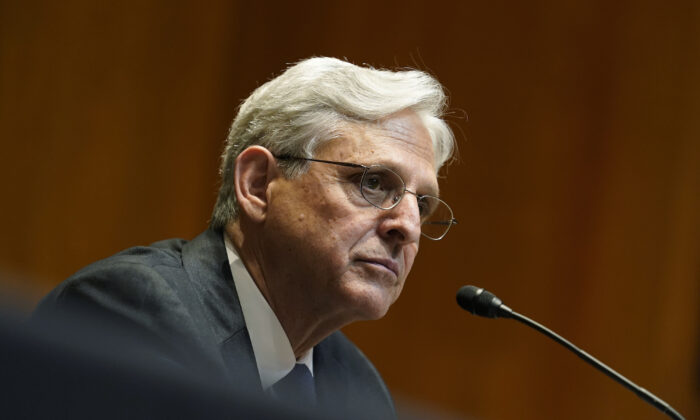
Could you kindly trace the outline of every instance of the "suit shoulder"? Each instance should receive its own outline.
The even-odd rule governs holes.
[[[139,246],[130,248],[111,256],[88,265],[78,271],[56,287],[39,305],[45,306],[78,296],[85,298],[116,301],[124,300],[127,296],[131,299],[137,299],[142,302],[148,301],[156,296],[169,295],[168,291],[173,289],[172,283],[177,282],[186,275],[182,265],[181,250],[186,241],[179,239],[156,242],[150,246]]]
[[[181,250],[186,241],[181,239],[171,239],[157,242],[149,246],[138,246],[129,248],[109,257],[95,262],[81,269],[68,279],[81,278],[87,274],[108,271],[115,271],[119,272],[123,270],[130,272],[139,271],[143,271],[144,274],[158,272],[165,268],[182,268],[182,263]]]
[[[153,267],[163,266],[182,267],[182,247],[188,242],[182,239],[169,239],[156,242],[148,246],[138,246],[129,248],[114,255],[97,262],[91,265],[104,265],[124,263],[141,265]]]

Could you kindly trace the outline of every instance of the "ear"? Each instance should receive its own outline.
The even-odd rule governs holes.
[[[241,212],[254,221],[260,222],[265,219],[268,203],[268,188],[271,181],[280,175],[275,159],[271,152],[262,146],[251,146],[242,151],[238,156],[235,163],[234,176],[235,193]]]

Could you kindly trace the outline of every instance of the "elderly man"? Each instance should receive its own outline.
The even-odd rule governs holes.
[[[60,285],[40,305],[35,316],[46,317],[63,307],[78,306],[103,314],[116,324],[125,325],[162,356],[184,366],[204,366],[225,373],[232,382],[244,388],[260,389],[278,399],[384,418],[395,416],[388,390],[372,365],[338,329],[354,321],[381,318],[398,297],[417,254],[421,237],[440,240],[455,221],[449,207],[439,196],[437,172],[453,152],[453,135],[441,117],[447,100],[437,80],[420,71],[388,71],[360,67],[332,58],[313,58],[300,62],[255,90],[241,106],[229,133],[221,169],[221,187],[209,229],[192,241],[170,240],[133,248],[86,267]]]

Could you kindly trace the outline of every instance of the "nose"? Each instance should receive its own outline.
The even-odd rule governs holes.
[[[405,194],[397,205],[393,209],[386,210],[383,218],[379,226],[380,234],[384,238],[403,244],[418,242],[421,234],[421,225],[420,216],[417,199],[413,194]]]

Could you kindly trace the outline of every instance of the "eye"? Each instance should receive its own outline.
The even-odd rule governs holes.
[[[382,178],[380,174],[367,174],[364,180],[363,187],[367,190],[379,190],[382,186]]]
[[[431,213],[431,206],[426,197],[417,197],[418,206],[420,218],[422,219],[426,219]]]
[[[363,197],[372,204],[380,208],[387,209],[392,208],[400,199],[403,194],[403,181],[396,173],[385,167],[378,165],[369,168],[362,181],[361,188]]]

